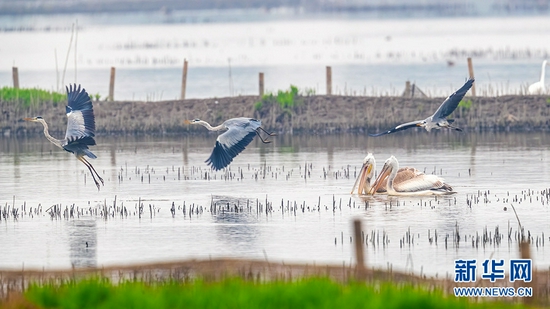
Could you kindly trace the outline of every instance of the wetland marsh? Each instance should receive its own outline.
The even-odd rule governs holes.
[[[204,162],[213,147],[215,135],[168,137],[97,137],[98,146],[93,149],[98,158],[92,162],[105,181],[105,186],[98,192],[84,166],[71,155],[57,149],[42,137],[0,139],[0,190],[1,228],[0,247],[11,249],[0,251],[3,269],[50,269],[114,265],[195,258],[231,257],[288,262],[354,264],[351,219],[362,218],[367,266],[442,277],[452,275],[455,259],[514,258],[518,256],[517,244],[521,234],[531,238],[534,265],[542,270],[549,267],[546,243],[550,234],[548,215],[549,189],[545,179],[549,179],[550,137],[544,133],[484,133],[468,134],[411,132],[378,139],[357,135],[287,135],[276,137],[272,145],[254,141],[237,157],[226,171],[212,172]],[[372,197],[349,195],[366,153],[374,152],[378,171],[390,155],[395,155],[402,165],[443,176],[458,193],[447,197],[410,197],[390,198],[383,195]],[[524,232],[519,229],[518,217]]]

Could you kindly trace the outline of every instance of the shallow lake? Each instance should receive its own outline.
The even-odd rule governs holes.
[[[22,16],[0,16],[0,41],[7,42],[0,51],[0,86],[12,86],[12,67],[18,67],[20,87],[64,91],[64,86],[70,83],[80,83],[93,95],[105,100],[109,93],[110,67],[116,67],[114,100],[131,100],[152,101],[180,99],[184,58],[188,60],[188,76],[186,82],[186,98],[206,98],[258,94],[258,73],[265,73],[265,93],[285,90],[294,85],[304,92],[326,94],[326,66],[332,66],[332,94],[355,95],[401,95],[408,80],[428,95],[445,97],[460,86],[468,75],[467,57],[473,57],[477,95],[524,94],[528,86],[540,79],[542,61],[550,55],[550,19],[546,16],[426,18],[375,18],[359,15],[354,18],[292,15],[277,17],[265,12],[223,17],[220,11],[213,10],[216,15],[203,20],[198,12],[189,12],[199,18],[193,23],[185,20],[162,21],[149,14],[142,20],[138,14],[114,15],[105,14]],[[71,29],[77,20],[79,28],[73,39]]]
[[[272,144],[263,144],[256,140],[224,171],[212,172],[204,162],[211,152],[216,135],[168,137],[134,137],[120,138],[99,136],[93,151],[99,157],[91,162],[106,182],[99,192],[85,167],[71,155],[53,147],[44,137],[0,139],[0,208],[3,214],[0,223],[0,269],[47,269],[128,264],[193,258],[228,257],[266,259],[272,261],[343,264],[354,263],[351,222],[356,218],[362,219],[367,266],[443,276],[454,273],[454,259],[508,259],[518,257],[518,220],[533,242],[531,249],[535,266],[545,268],[550,266],[545,243],[550,233],[547,189],[550,178],[550,136],[544,133],[516,134],[432,132],[413,132],[374,138],[358,135],[318,136],[276,136]],[[365,197],[349,194],[367,152],[375,153],[379,171],[386,158],[394,154],[402,166],[410,166],[426,172],[441,175],[458,193],[447,197]]]

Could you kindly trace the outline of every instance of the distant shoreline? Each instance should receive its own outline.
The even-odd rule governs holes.
[[[129,13],[138,12],[160,12],[168,16],[174,11],[246,9],[281,10],[293,10],[300,13],[345,14],[367,13],[375,16],[412,17],[477,16],[490,16],[499,15],[503,16],[518,15],[523,15],[531,13],[540,14],[546,14],[550,11],[546,2],[509,5],[508,3],[496,3],[491,6],[477,6],[475,2],[453,1],[444,1],[424,3],[412,3],[404,1],[374,3],[366,1],[349,3],[345,2],[329,2],[316,0],[302,1],[268,0],[236,0],[229,2],[210,0],[198,1],[158,0],[108,1],[104,0],[92,1],[88,0],[74,1],[47,0],[41,1],[0,1],[0,15],[65,14]]]
[[[251,117],[261,120],[264,128],[283,134],[303,133],[308,134],[363,133],[384,130],[401,123],[426,118],[435,111],[444,98],[365,97],[357,96],[337,96],[316,95],[300,97],[302,102],[291,109],[283,109],[276,104],[265,105],[258,109],[259,96],[241,96],[221,98],[180,100],[153,102],[107,101],[94,102],[97,135],[171,135],[204,134],[205,130],[201,127],[185,125],[182,120],[199,118],[215,125],[234,117]],[[521,96],[510,95],[497,97],[464,97],[472,103],[468,109],[460,107],[449,117],[455,119],[455,125],[467,131],[494,131],[498,132],[513,131],[550,131],[550,99],[546,96]],[[21,120],[25,117],[42,116],[49,124],[50,132],[60,135],[65,134],[66,118],[63,107],[46,102],[37,107],[25,109],[12,103],[0,101],[0,132],[4,136],[16,135],[17,136],[42,134],[42,126],[32,125]]]

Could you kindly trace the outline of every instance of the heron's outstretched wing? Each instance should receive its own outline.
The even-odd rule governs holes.
[[[86,90],[75,84],[68,87],[66,87],[68,99],[68,103],[66,107],[67,118],[68,118],[65,140],[63,147],[64,149],[77,155],[87,155],[92,158],[96,158],[94,154],[88,150],[88,145],[96,145],[94,138],[95,134],[95,120],[93,112],[93,108],[91,100]]]
[[[93,112],[93,108],[91,100],[86,90],[75,84],[67,87],[68,103],[66,107],[66,111],[68,119],[66,135],[65,137],[68,142],[76,139],[80,139],[86,137],[94,137],[95,133],[95,120]]]
[[[229,165],[236,156],[245,149],[246,146],[252,141],[256,134],[257,124],[244,118],[238,118],[243,120],[237,124],[233,123],[230,123],[229,129],[224,133],[218,136],[215,146],[211,155],[205,162],[209,165],[211,165],[214,170],[219,170],[224,168]]]
[[[460,102],[468,91],[472,86],[474,82],[474,79],[469,79],[462,87],[453,93],[448,97],[446,99],[439,107],[433,115],[433,119],[438,119],[445,118],[451,114],[458,106]]]
[[[422,124],[423,120],[417,120],[419,121],[415,121],[402,124],[394,128],[380,133],[372,134],[367,134],[370,136],[375,137],[400,131],[415,127],[417,127],[421,122]]]

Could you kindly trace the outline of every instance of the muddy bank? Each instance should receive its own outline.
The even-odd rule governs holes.
[[[182,120],[198,118],[216,125],[229,118],[246,116],[260,119],[266,129],[282,133],[303,133],[324,134],[354,132],[375,132],[389,128],[397,124],[427,117],[435,111],[444,98],[431,98],[427,99],[394,97],[324,96],[307,96],[298,98],[300,102],[291,108],[281,108],[278,103],[264,104],[260,107],[256,104],[260,99],[256,96],[240,96],[212,99],[192,99],[181,101],[141,102],[94,102],[97,134],[101,135],[116,134],[200,134],[206,131],[203,127],[185,125]],[[542,96],[502,96],[500,97],[465,97],[472,102],[470,107],[460,107],[451,115],[456,125],[468,131],[550,131],[550,107],[549,98]],[[42,132],[42,125],[21,121],[24,117],[43,116],[50,125],[50,131],[60,137],[64,135],[66,123],[65,109],[63,105],[45,102],[33,107],[23,108],[12,102],[0,102],[0,130],[3,135],[34,135]]]

